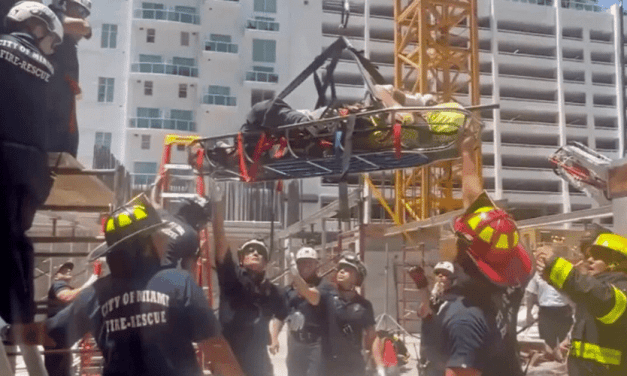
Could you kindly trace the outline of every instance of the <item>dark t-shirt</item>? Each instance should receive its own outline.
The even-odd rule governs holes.
[[[328,335],[323,340],[323,357],[327,375],[334,375],[338,374],[350,375],[354,374],[363,375],[365,371],[365,363],[361,352],[362,348],[362,339],[364,330],[375,324],[373,308],[371,302],[359,295],[350,301],[342,300],[336,290],[326,296],[326,318],[328,325]]]
[[[220,289],[220,298],[219,317],[223,330],[224,337],[227,339],[245,374],[249,376],[262,375],[268,375],[272,373],[272,367],[267,349],[269,342],[269,322],[273,317],[283,321],[288,315],[283,293],[280,288],[265,278],[261,283],[256,283],[251,275],[233,261],[230,250],[228,251],[223,263],[217,265],[217,271]]]
[[[316,337],[322,336],[326,326],[325,305],[327,300],[327,296],[332,292],[333,288],[331,284],[324,280],[318,278],[312,285],[317,287],[320,294],[320,303],[315,306],[311,305],[304,297],[300,296],[295,288],[291,285],[286,289],[285,294],[286,302],[290,316],[288,316],[288,321],[294,317],[293,315],[301,315],[304,319],[304,324],[300,330],[306,334],[310,334]],[[292,326],[288,324],[290,331],[298,331]]]
[[[69,289],[73,289],[67,281],[61,280],[55,280],[52,284],[48,292],[48,302],[49,306],[48,311],[48,317],[52,317],[69,305],[69,303],[63,302],[58,298],[58,294],[64,290]]]
[[[187,273],[176,269],[168,268],[136,277],[132,280],[115,278],[109,275],[96,281],[93,285],[82,291],[73,303],[54,317],[47,320],[46,325],[52,338],[59,344],[67,346],[79,339],[87,332],[91,332],[103,354],[105,360],[103,376],[174,376],[201,375],[192,344],[220,334],[220,327],[201,289]]]
[[[495,313],[481,307],[471,300],[461,295],[451,294],[445,298],[436,315],[430,319],[430,335],[422,336],[421,351],[427,362],[426,375],[443,375],[446,368],[471,368],[480,370],[484,376],[510,375],[520,375],[521,371],[515,352],[497,327]]]

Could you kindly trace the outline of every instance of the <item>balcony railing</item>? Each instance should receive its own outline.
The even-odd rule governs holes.
[[[237,98],[233,96],[229,96],[215,95],[206,94],[203,96],[202,103],[205,104],[213,105],[232,106],[237,106]]]
[[[266,20],[252,19],[248,19],[247,21],[246,28],[249,29],[268,31],[279,31],[279,23],[274,21]]]
[[[130,118],[131,122],[130,126],[133,128],[166,129],[172,130],[187,131],[191,132],[196,131],[196,123],[192,121],[164,118],[134,117],[136,118]]]
[[[264,82],[273,83],[278,83],[279,78],[278,74],[274,73],[263,72],[253,71],[247,71],[246,73],[245,80],[248,81]]]
[[[200,17],[198,14],[181,11],[161,9],[136,9],[134,12],[134,17],[141,19],[149,19],[169,21],[200,25]]]
[[[211,51],[229,53],[237,54],[238,52],[238,46],[237,44],[221,42],[213,41],[205,41],[205,51]]]
[[[198,77],[198,69],[197,67],[182,65],[178,65],[162,63],[132,63],[131,66],[131,72],[147,73],[160,74],[176,75],[190,77]]]

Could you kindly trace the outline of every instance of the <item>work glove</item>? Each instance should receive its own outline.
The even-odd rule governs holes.
[[[287,254],[287,258],[289,270],[293,277],[294,276],[299,276],[299,273],[295,257],[292,251]]]
[[[417,288],[420,289],[426,288],[428,285],[428,281],[427,279],[423,268],[419,266],[413,266],[408,270],[408,274],[416,284]]]
[[[377,376],[386,376],[386,371],[385,367],[380,365],[381,366],[377,366],[376,372],[377,370]]]

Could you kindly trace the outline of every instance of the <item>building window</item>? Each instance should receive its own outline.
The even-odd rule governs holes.
[[[178,97],[181,98],[187,98],[187,84],[179,84]]]
[[[165,127],[168,129],[174,129],[182,131],[196,131],[195,124],[193,121],[193,111],[172,109],[170,112],[170,119],[165,121]]]
[[[147,35],[146,42],[149,43],[155,43],[155,36],[156,34],[155,29],[150,28],[148,29],[147,30]]]
[[[210,34],[209,41],[205,41],[205,50],[208,51],[226,52],[231,53],[238,53],[238,45],[231,43],[232,39],[230,35]]]
[[[151,136],[149,135],[141,135],[141,149],[144,150],[149,150],[150,148],[150,144]]]
[[[251,106],[261,101],[273,99],[275,95],[275,92],[270,90],[261,90],[254,89],[251,93]]]
[[[156,108],[147,108],[137,107],[137,117],[133,125],[138,128],[154,128],[159,129],[163,128],[163,120],[160,109]]]
[[[112,137],[112,133],[110,132],[96,132],[95,135],[95,147],[110,149]]]
[[[145,81],[144,84],[144,95],[148,96],[152,96],[153,94],[153,82],[151,81]]]
[[[253,39],[253,61],[258,62],[263,62],[272,63],[276,62],[276,40]]]
[[[213,85],[210,85],[208,88],[206,93],[203,97],[203,103],[206,104],[218,105],[229,106],[237,106],[236,97],[230,95],[230,87]]]
[[[254,0],[254,11],[260,12],[271,13],[276,13],[277,11],[276,4],[276,0]]]
[[[141,128],[166,129],[192,132],[196,130],[196,124],[193,120],[193,111],[179,110],[175,109],[162,111],[160,108],[147,108],[137,107],[137,117],[131,120],[131,127]]]
[[[98,102],[113,102],[114,92],[114,78],[109,78],[99,77],[98,92]]]
[[[117,25],[111,24],[103,24],[102,30],[101,41],[101,48],[116,48],[117,42]]]
[[[189,46],[189,32],[181,32],[181,46]]]
[[[157,162],[134,162],[134,185],[139,185],[143,186],[152,184],[155,180],[157,172]]]

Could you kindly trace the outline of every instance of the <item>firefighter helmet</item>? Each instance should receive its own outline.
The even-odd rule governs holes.
[[[31,19],[37,19],[43,22],[49,32],[55,34],[57,38],[57,44],[63,40],[63,26],[60,20],[50,8],[41,3],[34,1],[21,1],[12,7],[7,14],[4,20],[6,28],[12,29],[10,25],[12,23],[21,23]]]
[[[507,212],[494,206],[487,194],[483,193],[475,203],[461,216],[455,219],[454,229],[459,238],[467,244],[466,252],[484,275],[497,285],[508,286],[518,286],[526,284],[533,274],[533,259],[529,252],[525,249],[520,241],[520,236],[515,221]]]
[[[314,249],[310,247],[301,247],[297,252],[295,257],[296,261],[303,259],[310,259],[319,260],[318,252]]]
[[[128,203],[114,210],[106,219],[104,223],[105,242],[91,252],[88,259],[91,261],[104,256],[123,245],[128,241],[143,236],[147,236],[171,223],[162,220],[155,209],[142,194]]]
[[[590,246],[588,247],[587,252],[593,254],[595,258],[598,258],[612,262],[622,261],[627,260],[627,238],[608,231],[606,232],[602,232],[598,234]]]
[[[67,3],[74,3],[78,5],[80,10],[81,16],[82,18],[86,18],[90,15],[92,6],[92,0],[53,0],[52,5],[56,8],[61,10],[65,13],[67,10]]]
[[[260,240],[256,239],[252,239],[244,243],[238,250],[238,255],[240,259],[246,255],[250,251],[254,249],[267,260],[269,259],[269,252],[267,246]]]
[[[358,279],[357,284],[360,285],[364,282],[363,281],[367,275],[367,271],[366,267],[363,263],[359,258],[358,255],[353,252],[346,251],[341,254],[340,260],[337,267],[348,266],[356,270],[358,274]]]
[[[454,274],[454,267],[452,263],[447,261],[441,261],[436,264],[434,268],[434,272],[436,273],[439,271],[444,271],[452,275]]]

